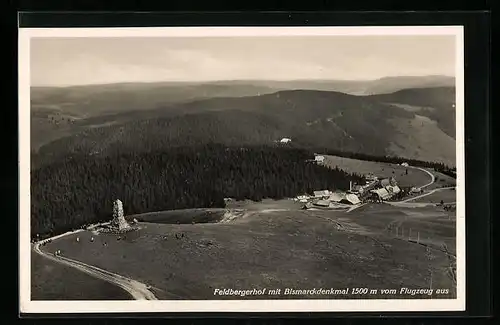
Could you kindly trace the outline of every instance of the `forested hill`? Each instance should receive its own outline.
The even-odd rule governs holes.
[[[289,197],[319,189],[347,189],[350,180],[363,181],[361,176],[348,174],[340,170],[332,170],[307,161],[314,157],[309,151],[287,148],[271,148],[258,146],[246,147],[231,147],[211,144],[213,145],[171,148],[166,150],[144,153],[131,153],[113,154],[98,158],[84,155],[63,160],[40,168],[31,173],[31,205],[32,210],[31,227],[32,234],[50,235],[67,231],[84,224],[111,219],[112,201],[118,198],[123,201],[126,214],[142,213],[163,210],[202,207],[224,207],[224,197],[256,200]]]
[[[308,90],[298,90],[282,91],[267,95],[233,98],[214,98],[167,106],[158,109],[125,113],[81,119],[55,130],[57,134],[33,132],[32,137],[54,136],[60,138],[39,148],[39,154],[33,155],[34,168],[45,161],[57,161],[63,156],[76,154],[105,155],[119,151],[132,152],[168,149],[173,146],[196,145],[212,142],[233,145],[269,145],[284,137],[292,138],[293,144],[305,148],[321,146],[330,149],[383,156],[391,155],[455,165],[455,115],[452,106],[455,98],[453,89],[439,88],[435,89],[410,89],[385,96],[357,96],[336,92]],[[422,108],[416,104],[428,105]],[[37,124],[32,122],[33,130]]]
[[[215,98],[167,107],[147,112],[94,118],[90,121],[93,125],[76,134],[62,138],[40,148],[40,154],[34,157],[35,162],[42,160],[57,161],[62,156],[75,154],[104,155],[117,152],[132,152],[168,149],[173,146],[198,145],[210,142],[232,145],[269,145],[284,137],[292,138],[293,144],[304,148],[319,147],[377,155],[394,154],[400,156],[448,163],[454,160],[454,151],[453,139],[447,136],[431,122],[418,119],[414,113],[397,107],[381,103],[370,98],[334,92],[302,90],[294,90],[259,96],[236,98]]]

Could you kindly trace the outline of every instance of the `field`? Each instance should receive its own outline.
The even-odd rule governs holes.
[[[419,187],[428,184],[431,180],[430,176],[426,173],[418,169],[406,167],[394,164],[359,160],[355,159],[327,155],[325,156],[324,164],[332,168],[337,167],[346,171],[361,174],[368,174],[370,173],[380,178],[395,177],[399,185],[403,187],[412,186]],[[405,174],[407,170],[409,174]]]
[[[154,212],[137,215],[131,215],[126,217],[127,221],[132,221],[134,218],[141,222],[164,224],[178,224],[201,223],[216,223],[223,219],[225,209],[184,209],[182,210],[178,210]]]
[[[76,241],[74,235],[55,240],[43,249],[51,252],[60,249],[63,255],[137,280],[151,286],[158,299],[237,299],[242,297],[214,297],[214,289],[289,288],[301,289],[324,288],[339,289],[357,287],[367,287],[372,289],[393,288],[428,288],[432,274],[433,288],[450,289],[450,295],[432,296],[436,298],[452,298],[454,294],[454,283],[449,273],[450,262],[441,245],[446,243],[450,251],[454,250],[455,227],[453,219],[444,212],[435,208],[404,209],[383,205],[370,205],[361,207],[349,213],[329,211],[304,211],[289,200],[248,204],[240,203],[233,218],[226,218],[218,223],[198,223],[174,224],[139,222],[140,230],[119,236],[108,234],[96,235],[87,231],[78,234],[80,241]],[[415,234],[420,233],[420,244],[408,241],[410,227]],[[431,245],[432,259],[427,258],[425,243]],[[296,295],[278,298],[304,298],[304,296]],[[65,284],[67,276],[62,273],[60,281]],[[419,296],[398,296],[391,298],[414,298]],[[339,298],[321,295],[313,298]],[[369,296],[377,299],[383,296],[378,294]],[[274,298],[267,296],[254,296],[253,298]]]
[[[372,174],[380,178],[395,177],[399,185],[403,187],[408,187],[413,186],[418,187],[426,185],[431,181],[431,177],[425,172],[419,169],[399,165],[380,162],[367,161],[341,157],[328,155],[325,155],[324,165],[333,168],[337,167],[346,171],[361,174]],[[455,186],[456,180],[451,177],[430,169],[425,169],[436,177],[435,183],[428,185],[425,190],[428,190],[444,186]]]
[[[413,202],[425,202],[436,203],[440,203],[441,199],[445,203],[449,203],[456,202],[456,191],[453,189],[445,189],[430,194],[424,197],[423,197],[413,200]]]
[[[71,267],[56,263],[35,253],[31,253],[31,280],[32,284],[31,289],[31,299],[35,300],[127,300],[132,299],[128,293],[114,285],[102,280],[93,277]]]
[[[455,240],[456,234],[455,213],[446,211],[442,208],[433,206],[414,208],[399,207],[388,205],[366,205],[356,210],[348,216],[358,223],[371,229],[384,229],[387,235],[396,238],[404,240],[415,240],[420,239],[420,242],[431,245],[435,249],[442,249],[442,245],[445,244],[450,252],[454,253],[456,245]]]
[[[426,190],[431,190],[436,188],[456,186],[456,179],[453,178],[447,175],[437,172],[429,170],[431,172],[435,175],[436,179],[435,183],[432,184],[427,187]]]

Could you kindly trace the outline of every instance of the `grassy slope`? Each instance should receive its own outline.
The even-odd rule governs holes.
[[[361,174],[366,174],[371,173],[379,177],[395,177],[400,186],[413,186],[417,187],[428,184],[431,180],[428,174],[420,170],[412,168],[407,168],[400,165],[377,162],[366,161],[354,159],[335,156],[325,155],[325,159],[324,164],[329,167],[333,168],[337,167],[351,173],[354,171]],[[436,177],[436,181],[425,188],[426,191],[442,187],[447,187],[456,186],[456,179],[430,169],[426,169]],[[423,198],[420,202],[429,202]],[[405,174],[406,168],[408,171],[408,175]]]
[[[371,173],[380,178],[383,177],[395,177],[399,185],[404,187],[409,186],[421,186],[427,184],[431,179],[427,173],[417,169],[404,167],[399,165],[378,162],[374,162],[326,155],[325,158],[324,164],[332,168],[337,167],[348,172],[352,172],[354,171],[361,174],[366,174]],[[408,170],[408,174],[406,175],[406,170]]]
[[[442,162],[449,166],[456,166],[456,159],[455,155],[456,149],[456,143],[455,139],[443,132],[438,126],[436,122],[424,116],[416,115],[413,119],[401,118],[392,118],[391,122],[397,130],[394,135],[388,148],[388,154],[427,161]]]
[[[384,226],[384,231],[387,235],[395,238],[416,240],[418,231],[420,234],[420,240],[425,243],[429,243],[434,248],[440,248],[443,243],[447,245],[450,252],[454,254],[456,245],[456,228],[455,213],[445,211],[438,207],[412,208],[400,208],[388,205],[367,205],[357,210],[351,216],[355,221],[372,229],[380,229]],[[396,233],[396,227],[399,227]]]
[[[436,179],[436,182],[427,187],[426,190],[431,190],[436,188],[457,186],[457,184],[456,179],[438,172],[432,171],[434,170],[428,170],[431,172],[435,175]]]
[[[385,94],[370,96],[369,97],[380,102],[394,104],[402,109],[411,110],[429,118],[435,121],[441,130],[450,137],[455,138],[456,125],[455,108],[455,87],[451,85],[446,87],[404,89],[390,94]]]
[[[204,223],[216,223],[222,219],[225,211],[225,209],[212,209],[208,211],[205,209],[181,209],[179,210],[165,211],[153,212],[135,215],[130,215],[126,217],[128,221],[132,221],[136,219],[140,222],[156,223],[163,224],[175,224]]]
[[[425,287],[429,284],[428,271],[429,262],[425,256],[425,248],[394,237],[386,228],[394,221],[404,222],[407,218],[407,213],[382,211],[375,216],[373,211],[344,215],[332,212],[291,210],[286,212],[258,212],[246,218],[223,224],[170,225],[145,223],[140,231],[128,235],[119,241],[112,235],[95,235],[95,243],[90,243],[89,238],[92,234],[88,232],[79,235],[82,240],[78,244],[71,236],[47,245],[49,250],[61,249],[66,256],[122,274],[152,285],[160,299],[213,299],[213,288],[245,289],[250,288],[327,288],[366,287],[374,288]],[[429,212],[424,222],[415,221],[414,230],[421,228],[422,233],[434,238],[438,247],[440,242],[454,235],[453,224],[438,214]],[[435,258],[431,261],[434,287],[452,288],[453,284],[445,272],[448,262],[443,253],[434,250]],[[432,227],[423,229],[428,221],[435,222],[441,227],[439,231]],[[333,219],[337,220],[345,226],[339,230]],[[175,239],[175,233],[184,233],[185,238]]]
[[[456,202],[456,191],[452,189],[448,189],[450,190],[443,190],[436,192],[433,193],[421,198],[414,200],[414,202],[425,202],[438,203],[442,200],[446,203]]]
[[[33,252],[31,258],[31,300],[128,300],[132,299],[129,294],[117,286],[93,277],[73,268],[56,263]]]

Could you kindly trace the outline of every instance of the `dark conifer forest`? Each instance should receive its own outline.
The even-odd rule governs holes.
[[[322,189],[347,189],[350,181],[363,181],[362,176],[346,173],[342,170],[326,168],[310,161],[314,157],[310,151],[291,148],[276,148],[257,146],[241,148],[213,144],[202,146],[173,148],[154,152],[117,154],[105,156],[75,156],[41,167],[31,173],[31,207],[32,211],[31,228],[32,235],[38,234],[43,237],[60,233],[91,223],[110,220],[113,200],[118,199],[123,201],[125,214],[133,214],[172,209],[224,207],[224,198],[229,197],[239,200],[247,199],[259,201],[265,198],[279,199]]]

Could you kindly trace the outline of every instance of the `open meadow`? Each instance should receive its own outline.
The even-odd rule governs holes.
[[[432,193],[423,197],[418,198],[414,200],[411,201],[414,202],[419,202],[440,203],[442,199],[443,203],[451,203],[456,202],[456,191],[453,187],[449,189],[443,189]]]
[[[398,183],[402,187],[420,187],[428,184],[432,180],[430,175],[423,170],[411,167],[405,167],[400,165],[381,162],[368,161],[341,157],[338,156],[324,155],[325,159],[323,164],[331,168],[337,167],[348,172],[351,172],[364,175],[368,174],[372,174],[380,178],[384,178],[395,177]],[[455,184],[455,180],[448,176],[436,172],[432,170],[426,169],[435,176],[438,175],[437,184],[432,184],[428,186],[429,189],[441,186],[452,186]]]
[[[456,179],[453,178],[449,176],[432,170],[429,170],[429,172],[433,173],[435,177],[435,182],[427,187],[426,186],[426,190],[430,190],[443,187],[451,187],[456,186]]]
[[[219,209],[213,208],[211,209],[185,209],[165,211],[153,212],[135,215],[126,216],[126,221],[132,221],[135,219],[140,222],[156,223],[161,224],[178,224],[201,223],[216,223],[223,219],[224,215],[225,209]]]
[[[190,215],[183,224],[139,222],[139,230],[122,235],[97,234],[87,231],[54,240],[42,249],[51,252],[61,250],[62,255],[136,280],[149,285],[158,299],[242,299],[234,296],[214,296],[214,289],[291,288],[299,289],[326,288],[340,289],[358,287],[366,287],[372,289],[428,288],[432,281],[432,287],[451,290],[448,295],[434,295],[433,298],[451,298],[455,295],[453,278],[450,274],[450,261],[446,253],[442,251],[442,243],[446,243],[450,251],[454,251],[455,222],[436,207],[407,209],[383,205],[366,205],[351,212],[317,211],[300,210],[298,205],[289,200],[279,201],[266,201],[253,204],[240,204],[239,209],[229,210],[219,223],[192,223]],[[420,231],[421,243],[408,241],[410,227],[416,236]],[[356,296],[316,295],[309,298],[356,298]],[[425,243],[429,243],[433,255],[429,258]],[[306,296],[294,295],[273,298],[303,298]],[[252,299],[272,299],[272,296],[253,296]],[[419,296],[393,296],[387,298],[415,298]],[[66,283],[66,274],[61,274],[61,282]],[[378,292],[369,298],[384,297]],[[232,219],[226,217],[234,212]],[[396,235],[395,228],[400,228]]]

